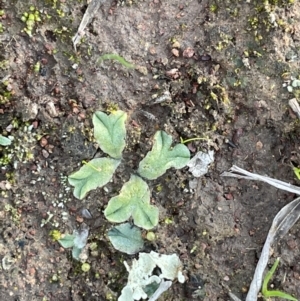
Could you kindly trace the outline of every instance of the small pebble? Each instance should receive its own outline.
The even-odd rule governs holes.
[[[155,47],[150,47],[149,51],[151,55],[152,53],[152,55],[156,54],[156,50]]]
[[[74,114],[78,114],[79,112],[79,111],[78,107],[74,107],[73,106],[72,111]]]
[[[175,57],[179,57],[179,50],[174,48],[173,48],[171,52],[172,52],[172,53]]]
[[[49,153],[44,149],[43,148],[42,153],[44,157],[44,158],[48,158],[49,157]]]
[[[49,101],[46,105],[46,109],[48,113],[51,117],[57,117],[58,115],[58,113],[57,112],[53,101]]]
[[[263,147],[263,143],[260,141],[259,140],[256,144],[256,150],[261,150]]]
[[[297,244],[295,240],[293,239],[289,239],[286,243],[290,250],[291,249],[292,250],[297,248]]]
[[[196,263],[195,266],[196,269],[201,269],[202,267],[200,264]]]
[[[85,120],[85,114],[81,112],[81,113],[78,114],[78,117],[79,121]]]
[[[200,58],[201,61],[210,61],[211,60],[211,56],[207,54],[203,55],[201,55]]]
[[[34,269],[33,267],[29,269],[29,272],[30,276],[34,276],[36,272],[35,267]]]
[[[80,213],[81,213],[82,217],[89,219],[92,219],[92,216],[89,210],[85,208],[83,208]]]

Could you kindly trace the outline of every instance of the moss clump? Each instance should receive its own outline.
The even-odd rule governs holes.
[[[39,11],[33,6],[30,6],[29,10],[28,12],[24,12],[21,18],[21,19],[26,25],[26,26],[23,30],[24,32],[28,34],[29,37],[32,37],[32,32],[34,28],[37,24],[38,23],[42,21]]]
[[[33,130],[33,126],[26,123],[22,123],[17,119],[13,119],[10,125],[14,128],[10,134],[13,138],[11,145],[8,147],[4,147],[0,146],[0,165],[5,166],[11,163],[15,168],[19,162],[25,163],[34,159],[34,155],[33,154],[33,150],[39,137],[37,133]],[[6,132],[2,134],[7,134]]]
[[[8,90],[8,83],[9,82],[5,81],[1,83],[0,84],[0,104],[5,104],[9,102],[12,96],[13,92]],[[1,61],[0,63],[1,65]]]

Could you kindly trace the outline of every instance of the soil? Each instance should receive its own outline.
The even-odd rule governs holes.
[[[85,31],[85,35],[75,52],[72,41],[88,5],[86,1],[64,0],[41,1],[1,0],[0,5],[2,26],[0,64],[0,127],[2,135],[15,137],[11,146],[1,148],[0,256],[2,263],[0,278],[0,300],[116,300],[127,281],[127,272],[123,263],[139,256],[120,253],[113,248],[105,233],[113,226],[105,219],[103,212],[109,199],[116,195],[152,144],[152,137],[157,130],[164,130],[173,136],[174,141],[199,137],[208,138],[187,143],[193,157],[198,151],[215,150],[215,160],[204,177],[196,178],[185,168],[178,170],[170,169],[164,176],[148,183],[152,192],[152,200],[160,209],[160,223],[154,230],[157,239],[153,242],[146,242],[145,250],[180,256],[187,281],[184,285],[176,282],[158,300],[229,300],[229,290],[244,300],[271,223],[278,211],[297,196],[261,183],[220,177],[221,173],[235,165],[251,171],[295,184],[299,183],[291,168],[299,165],[299,121],[288,105],[288,100],[300,95],[297,87],[287,89],[299,75],[300,41],[300,4],[296,1],[270,0],[234,1],[230,0],[146,1],[132,0],[104,1]],[[126,163],[119,168],[109,184],[93,191],[82,201],[75,198],[66,177],[79,168],[81,161],[101,155],[93,140],[92,114],[98,110],[107,112],[116,107],[129,113],[127,144],[124,156]],[[270,267],[277,257],[281,257],[280,267],[272,281],[273,287],[300,298],[300,228],[298,222],[274,249],[270,261]],[[88,224],[90,232],[86,252],[90,269],[87,273],[81,270],[82,263],[72,259],[69,249],[64,249],[51,238],[50,231],[56,230],[69,234],[83,223]],[[26,24],[21,19],[24,13],[39,12],[40,20],[33,25],[31,38],[26,32]],[[130,70],[115,60],[99,61],[100,55],[117,54],[137,67]],[[159,104],[154,101],[165,93],[170,93],[171,98]],[[88,209],[92,217],[82,214]],[[93,244],[97,249],[88,248]]]

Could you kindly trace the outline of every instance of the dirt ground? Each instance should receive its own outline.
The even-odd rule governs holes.
[[[87,6],[86,0],[45,0],[41,1],[1,0],[0,5],[1,25],[0,44],[0,127],[2,135],[15,137],[11,146],[0,148],[0,187],[1,191],[0,214],[0,258],[2,263],[0,277],[0,300],[65,300],[116,300],[127,281],[128,275],[123,263],[138,257],[120,253],[113,248],[105,234],[112,225],[104,218],[103,211],[111,197],[117,194],[143,156],[151,147],[153,134],[158,130],[166,130],[178,144],[181,138],[205,137],[188,144],[192,156],[198,151],[215,150],[215,160],[205,177],[194,178],[187,168],[180,170],[171,169],[164,176],[148,183],[152,191],[152,200],[160,209],[160,223],[155,229],[156,241],[146,243],[145,252],[152,250],[165,254],[179,254],[187,281],[184,285],[175,282],[159,300],[229,300],[229,289],[244,300],[272,220],[280,209],[295,198],[293,194],[278,190],[262,183],[220,177],[221,173],[229,169],[233,164],[248,170],[299,185],[291,167],[300,165],[299,121],[288,105],[288,100],[300,96],[298,87],[292,87],[293,81],[299,77],[300,41],[300,5],[297,1],[269,0],[186,0],[143,0],[104,1],[86,31],[83,39],[75,52],[71,39],[76,32]],[[114,106],[129,113],[127,144],[124,155],[125,166],[119,168],[112,180],[105,188],[93,191],[82,201],[74,198],[66,177],[79,168],[81,161],[93,158],[97,151],[93,142],[92,114],[97,110],[108,112]],[[300,298],[300,228],[298,222],[274,250],[270,263],[271,267],[276,257],[281,257],[281,264],[272,282],[274,287]],[[72,233],[84,221],[90,228],[87,250],[87,262],[92,266],[88,272],[82,272],[81,263],[73,260],[69,252],[51,239],[50,230]],[[112,53],[118,54],[137,67],[130,70],[113,60],[98,62],[99,56]],[[25,20],[32,11],[42,19],[34,22],[30,38]],[[155,105],[154,99],[167,92],[172,99]],[[88,209],[92,216],[91,220],[82,216],[82,209]],[[97,249],[88,249],[92,243]]]

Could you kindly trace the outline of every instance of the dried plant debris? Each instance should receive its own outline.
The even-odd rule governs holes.
[[[123,288],[121,296],[118,299],[118,301],[129,301],[140,300],[141,298],[145,299],[151,296],[150,300],[154,301],[161,293],[165,291],[170,284],[168,281],[163,283],[164,279],[171,280],[178,278],[179,283],[183,283],[185,279],[181,271],[182,265],[179,258],[176,254],[168,255],[162,255],[152,251],[149,253],[139,253],[139,260],[133,259],[131,268],[125,260],[124,265],[129,273],[127,285]],[[156,292],[155,292],[149,296],[146,292],[150,285],[156,283],[157,285]],[[156,267],[160,268],[162,274],[158,275],[153,274]],[[157,293],[158,289],[160,293]]]
[[[153,98],[152,99],[151,101],[150,99],[150,105],[158,104],[162,103],[166,101],[172,101],[171,93],[168,90],[164,92],[163,95]]]
[[[274,219],[263,248],[260,258],[256,267],[255,273],[246,298],[246,301],[256,301],[262,286],[263,280],[263,274],[268,263],[271,251],[271,247],[287,234],[290,229],[298,220],[300,216],[300,197],[299,197],[281,209]],[[230,171],[222,174],[222,176],[230,176],[239,178],[243,178],[251,180],[257,180],[266,182],[271,185],[283,190],[290,191],[299,195],[300,193],[300,187],[295,186],[278,180],[248,172],[245,170],[236,166],[233,166]],[[235,301],[241,301],[231,293],[230,294],[231,299]]]
[[[291,99],[289,101],[289,105],[294,112],[295,113],[296,113],[298,118],[300,119],[300,107],[298,102],[296,98]]]
[[[291,184],[275,179],[269,177],[256,174],[247,171],[237,166],[233,165],[230,170],[229,172],[225,172],[221,174],[221,176],[226,177],[233,177],[241,179],[257,180],[260,181],[265,182],[279,189],[280,189],[300,195],[300,187]]]
[[[75,50],[76,52],[76,47],[80,40],[84,35],[84,31],[86,27],[91,21],[97,12],[101,4],[105,2],[107,0],[92,0],[89,4],[89,5],[85,13],[78,29],[74,37],[72,38],[73,44]]]
[[[172,282],[170,281],[164,281],[164,280],[163,278],[159,286],[152,296],[151,297],[150,299],[149,297],[149,301],[154,301],[158,299],[161,295],[164,292],[169,289],[169,288],[172,284]]]
[[[209,165],[214,162],[214,151],[212,150],[213,151],[208,151],[208,153],[200,151],[191,159],[187,165],[189,167],[189,171],[193,174],[194,177],[200,177],[204,175],[208,172]]]

